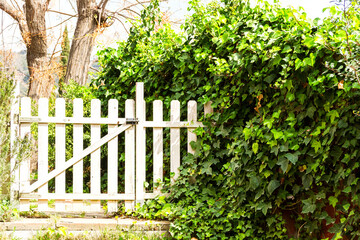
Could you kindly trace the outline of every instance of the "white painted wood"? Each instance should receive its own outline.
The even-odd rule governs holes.
[[[175,174],[173,178],[170,179],[172,183],[176,180],[179,175],[180,159],[180,128],[171,128],[170,131],[170,171]],[[172,101],[171,102],[171,110],[170,119],[171,123],[180,122],[180,103],[178,100],[174,100]]]
[[[136,202],[142,204],[144,203],[144,199],[145,189],[144,184],[146,180],[146,132],[143,123],[146,117],[145,109],[144,92],[144,83],[136,82],[136,116],[140,122],[136,126]]]
[[[196,122],[197,120],[197,102],[192,100],[188,102],[188,113],[187,111],[188,117],[188,122]],[[197,138],[196,134],[193,131],[196,129],[194,128],[188,128],[187,135],[187,149],[188,153],[194,154],[195,152],[195,150],[191,147],[190,143],[193,141],[196,142]]]
[[[57,123],[62,124],[60,123],[67,124],[97,124],[125,124],[127,119],[123,118],[114,119],[102,118],[97,118],[77,117],[66,117],[62,118],[52,117],[38,117],[32,116],[34,117],[20,117],[20,122],[25,123],[30,123],[34,122],[39,123]]]
[[[48,134],[49,136],[48,128],[48,124],[39,123],[38,126],[38,180],[43,180],[47,176],[48,172]],[[38,102],[38,115],[41,117],[48,117],[48,111],[49,103],[48,99],[44,98],[40,98]],[[48,210],[48,200],[38,200],[38,211],[42,212]],[[46,184],[39,188],[38,192],[42,194],[48,193],[48,184]]]
[[[109,141],[108,146],[108,175],[107,173],[108,179],[108,194],[117,194],[118,192],[118,137],[115,137],[113,140]],[[115,99],[111,99],[108,103],[108,118],[111,119],[117,119],[118,117],[118,101]],[[115,212],[119,209],[117,209],[118,202],[116,201],[108,201],[107,205],[108,209],[107,207],[108,212]],[[108,131],[109,133],[113,131],[113,129],[116,129],[117,125],[108,125]]]
[[[83,162],[82,158],[79,162],[73,165],[73,193],[76,194],[82,194],[83,192]],[[77,156],[80,155],[83,150],[83,124],[73,124],[73,156]],[[74,99],[73,104],[73,114],[74,118],[79,118],[79,119],[83,117],[83,100],[81,99]],[[73,204],[73,210],[76,211],[83,211],[83,201],[74,201]]]
[[[66,133],[65,124],[56,124],[55,129],[55,168],[59,168],[65,164],[66,140],[65,135]],[[66,181],[65,172],[55,178],[55,193],[60,194],[64,194],[66,187]],[[57,98],[55,102],[55,115],[57,118],[61,118],[65,117],[65,100],[62,98]],[[57,200],[55,203],[55,211],[65,211],[65,202],[62,200]]]
[[[205,118],[208,114],[212,114],[213,112],[213,108],[211,106],[212,102],[211,101],[207,102],[204,106],[204,114]]]
[[[100,165],[101,157],[101,153],[100,148],[92,153],[91,154],[91,164],[90,162],[91,167],[90,186],[90,190],[91,194],[100,194],[101,192],[101,181],[100,177],[101,163]],[[99,99],[93,99],[91,102],[91,117],[94,118],[100,118],[101,116],[101,103]],[[91,125],[91,144],[92,144],[100,140],[101,136],[101,126],[99,125]],[[92,211],[100,211],[101,207],[100,205],[100,201],[92,201],[91,203],[91,207]]]
[[[203,127],[203,124],[200,122],[195,122],[193,123],[186,121],[173,122],[169,121],[161,121],[157,122],[151,121],[145,121],[143,125],[147,128],[192,128]]]
[[[163,182],[163,129],[161,128],[153,128],[153,176],[154,188],[154,192],[159,193],[160,193],[161,188],[160,187],[156,187],[156,183]],[[153,121],[156,122],[162,122],[163,120],[163,102],[159,100],[157,100],[153,102]]]
[[[131,201],[135,200],[135,194],[92,194],[88,193],[78,194],[69,193],[61,194],[52,193],[42,194],[33,193],[31,194],[21,194],[20,198],[24,200],[35,199],[53,199],[58,200],[56,199],[75,200],[131,200]],[[80,213],[83,210],[81,209]]]
[[[86,156],[94,152],[100,148],[100,147],[114,138],[132,126],[130,125],[122,125],[116,129],[113,133],[108,134],[95,143],[90,146],[82,151],[79,155],[75,156],[66,162],[62,168],[51,171],[44,180],[35,182],[30,186],[29,186],[22,191],[22,193],[30,193],[47,183],[50,180],[62,173],[67,169],[75,164],[79,162]]]
[[[24,159],[20,164],[19,173],[20,189],[20,193],[25,191],[29,186],[30,182],[29,183],[30,177],[30,159]],[[31,115],[31,99],[26,97],[27,98],[21,98],[21,116],[28,117],[32,116]],[[21,124],[20,129],[20,136],[22,139],[26,137],[31,140],[31,133],[30,124],[26,123],[25,124]],[[29,200],[20,200],[19,211],[29,211],[30,209],[30,204]]]
[[[125,131],[125,194],[135,194],[135,126],[133,126]],[[125,118],[135,118],[135,101],[131,99],[127,99],[125,103]],[[134,210],[134,201],[125,201],[125,210]]]
[[[14,98],[12,99],[11,114],[11,134],[10,143],[12,155],[11,162],[11,171],[10,171],[13,182],[11,183],[10,192],[11,190],[10,199],[13,204],[14,203],[16,199],[17,201],[19,190],[20,190],[19,167],[19,161],[18,163],[16,152],[14,152],[15,144],[16,141],[19,136],[19,124],[17,121],[19,117],[20,105],[20,81],[16,81],[16,86],[14,92]]]

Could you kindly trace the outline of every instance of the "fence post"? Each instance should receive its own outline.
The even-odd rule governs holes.
[[[11,125],[10,129],[11,133],[10,138],[11,154],[10,171],[11,175],[10,179],[11,183],[10,190],[10,196],[11,202],[13,202],[18,199],[19,187],[19,164],[17,160],[17,156],[14,151],[16,146],[16,142],[19,135],[19,124],[18,120],[20,107],[19,101],[20,93],[20,83],[19,79],[16,83],[14,94],[14,97],[12,101],[11,116]]]
[[[146,178],[146,132],[143,124],[145,120],[146,116],[145,110],[144,91],[144,82],[136,82],[136,117],[139,121],[136,127],[136,203],[140,203],[141,205],[144,203],[145,193],[145,189],[144,185]]]

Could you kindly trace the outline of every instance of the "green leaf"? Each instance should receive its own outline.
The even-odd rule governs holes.
[[[329,200],[330,205],[332,205],[335,209],[336,204],[338,203],[338,199],[336,197],[332,196],[330,196],[328,200]]]
[[[278,164],[284,173],[287,172],[288,167],[289,163],[289,161],[285,158],[280,158],[278,162],[277,161],[277,166]]]
[[[321,143],[320,142],[316,140],[312,140],[311,146],[315,149],[315,153],[317,153],[317,152],[321,147]]]
[[[305,199],[307,200],[302,200],[302,202],[304,205],[302,209],[302,213],[306,214],[307,213],[313,213],[316,209],[316,204],[310,199]]]
[[[274,135],[274,138],[277,139],[281,138],[283,136],[283,132],[281,131],[277,131],[276,129],[272,129],[271,131]]]
[[[280,186],[280,182],[277,180],[271,180],[269,184],[268,185],[267,189],[269,193],[270,194],[271,194]]]
[[[296,164],[296,163],[298,160],[298,155],[292,153],[288,153],[286,154],[285,155],[285,156],[291,163]]]
[[[256,142],[252,144],[252,149],[255,154],[257,154],[259,147],[258,143]]]

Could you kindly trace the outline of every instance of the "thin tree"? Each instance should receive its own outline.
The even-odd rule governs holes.
[[[66,25],[62,36],[61,50],[62,49],[60,56],[61,72],[61,76],[59,76],[59,92],[61,95],[62,91],[62,86],[64,83],[66,71],[70,50],[70,43],[68,35],[68,30]]]

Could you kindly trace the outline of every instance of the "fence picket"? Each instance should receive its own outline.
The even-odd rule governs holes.
[[[155,192],[159,194],[161,189],[155,186],[158,181],[162,182],[163,180],[163,128],[153,128],[153,172],[154,192]],[[159,100],[157,100],[153,102],[153,121],[156,122],[162,122],[163,120],[163,102]]]
[[[117,137],[108,142],[108,175],[107,173],[108,179],[108,194],[117,194],[118,192],[118,137]],[[111,99],[108,104],[108,118],[112,119],[117,119],[118,117],[118,101],[115,99]],[[107,205],[108,209],[108,212],[116,212],[117,210],[117,201],[108,201]],[[108,125],[108,132],[110,133],[113,129],[117,127],[119,125]]]
[[[55,168],[61,167],[65,162],[66,143],[65,136],[66,133],[65,128],[65,124],[56,124],[55,131]],[[55,178],[55,193],[60,194],[65,194],[66,183],[65,172]],[[65,100],[62,98],[57,98],[55,105],[56,109],[55,111],[55,115],[57,118],[61,118],[65,117]],[[55,205],[55,211],[65,211],[65,204],[64,200],[56,200]]]
[[[97,150],[91,154],[91,165],[90,190],[91,194],[100,194],[101,191],[100,186],[100,167],[101,149]],[[101,103],[99,99],[93,99],[91,102],[91,118],[100,118],[101,116]],[[101,136],[101,126],[99,125],[91,125],[91,144],[100,140]],[[90,207],[91,211],[96,212],[100,211],[100,201],[91,201],[91,205]]]
[[[17,122],[19,116],[20,104],[20,81],[17,81],[14,93],[14,97],[12,101],[11,116],[11,137],[10,141],[11,147],[11,151],[13,151],[15,146],[16,145],[14,145],[19,135],[19,130],[20,128],[18,123]],[[20,182],[19,177],[19,163],[17,159],[17,155],[13,152],[11,160],[11,177],[13,181],[11,185],[11,192],[10,197],[11,201],[14,201],[17,197],[19,190],[19,186]]]
[[[170,128],[170,170],[173,174],[174,172],[174,177],[170,179],[172,183],[177,179],[179,175],[180,159],[180,128]],[[171,108],[170,121],[173,122],[180,122],[180,103],[178,100],[175,100],[171,101]]]
[[[20,185],[20,192],[21,192],[28,188],[30,184],[29,179],[30,181],[30,169],[29,167],[30,163],[30,159],[24,159],[20,164],[19,172],[20,176],[19,175]],[[27,97],[21,99],[21,115],[25,117],[30,117],[31,115],[31,99]],[[31,129],[30,128],[30,123],[26,123],[21,125],[20,130],[20,136],[22,139],[26,137],[30,138]],[[27,199],[20,199],[20,204],[19,211],[29,211],[30,209],[30,201]]]
[[[82,160],[73,165],[73,193],[76,194],[82,194],[83,192],[83,160]],[[73,156],[76,156],[82,152],[83,148],[83,124],[73,124]],[[73,104],[73,114],[74,118],[79,118],[79,119],[83,117],[83,100],[81,99],[74,99]],[[73,205],[73,210],[76,211],[83,211],[84,206],[83,205],[83,201],[74,200]]]
[[[125,194],[135,194],[135,128],[134,126],[125,131]],[[125,103],[125,117],[128,118],[135,118],[135,101],[131,99],[127,99]],[[125,209],[128,210],[132,210],[134,207],[134,201],[125,201]]]
[[[48,128],[48,124],[38,124],[38,180],[41,180],[40,181],[44,179],[48,173],[48,133],[49,135]],[[44,98],[40,98],[38,102],[38,115],[41,117],[48,117],[48,109],[49,103],[48,99]],[[38,200],[38,211],[47,211],[48,209],[48,201],[46,200],[40,200],[42,199]],[[44,194],[48,193],[48,184],[46,184],[40,188],[39,187],[38,192]]]
[[[136,116],[140,122],[136,126],[136,202],[142,204],[144,203],[145,195],[145,188],[144,186],[146,178],[146,132],[143,123],[146,117],[145,109],[144,92],[144,83],[136,83]]]
[[[196,122],[197,120],[197,102],[192,100],[188,102],[188,122]],[[190,143],[197,140],[197,136],[196,135],[193,131],[196,129],[194,128],[188,128],[187,147],[188,153],[194,154],[195,152],[196,151],[192,148]]]

